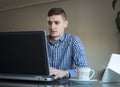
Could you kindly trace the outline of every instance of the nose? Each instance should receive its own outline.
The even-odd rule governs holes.
[[[55,27],[55,23],[53,21],[50,26],[53,30]]]

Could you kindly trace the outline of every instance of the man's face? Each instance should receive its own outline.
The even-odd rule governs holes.
[[[54,15],[49,17],[48,18],[48,27],[51,37],[55,39],[56,38],[57,39],[61,38],[61,37],[64,33],[64,31],[68,24],[68,21],[64,19],[61,15]]]

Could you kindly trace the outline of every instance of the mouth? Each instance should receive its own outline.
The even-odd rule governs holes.
[[[49,31],[52,33],[56,33],[58,31]]]

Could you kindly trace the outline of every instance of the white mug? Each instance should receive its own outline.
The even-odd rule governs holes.
[[[87,81],[88,81],[94,76],[95,72],[94,70],[89,67],[78,67],[77,70],[78,76],[78,80]]]

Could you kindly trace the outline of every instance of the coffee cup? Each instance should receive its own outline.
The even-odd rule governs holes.
[[[77,68],[78,80],[84,81],[88,81],[95,75],[95,71],[89,67],[79,67]]]

